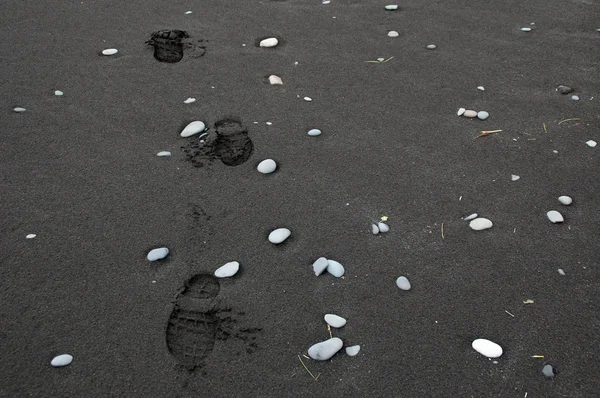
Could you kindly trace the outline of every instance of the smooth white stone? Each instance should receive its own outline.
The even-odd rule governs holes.
[[[474,213],[468,216],[463,218],[464,221],[470,221],[478,217],[478,214],[476,213]]]
[[[54,94],[56,95],[54,96],[63,96],[64,94],[63,92],[59,90],[55,90]]]
[[[560,196],[558,199],[561,204],[566,205],[570,205],[573,201],[571,197],[567,196]]]
[[[566,274],[564,270],[559,268],[558,271],[559,274],[563,276],[567,275]]]
[[[457,115],[460,116],[461,116],[465,113],[466,109],[464,108],[459,108],[458,112],[457,110]]]
[[[378,58],[376,59],[380,62],[382,62],[386,59],[384,58]]]
[[[13,110],[13,111],[18,113],[25,112],[26,110],[25,108],[19,107],[15,107]]]
[[[590,147],[595,147],[597,145],[596,141],[592,140],[590,140],[585,143]]]
[[[189,137],[193,135],[197,134],[205,130],[206,128],[205,124],[201,121],[193,121],[187,125],[181,133],[180,136],[183,137]]]
[[[219,278],[223,278],[230,277],[236,274],[239,270],[239,266],[240,266],[239,262],[235,261],[231,262],[229,262],[225,264],[219,268],[214,272],[214,275]]]
[[[496,358],[500,357],[503,353],[502,347],[495,343],[486,339],[477,339],[472,342],[472,348],[481,354],[489,358]]]
[[[308,102],[312,101],[312,98],[308,97],[304,97],[304,100]]]
[[[150,261],[155,261],[163,259],[168,256],[169,250],[169,249],[165,247],[161,248],[152,249],[147,255],[147,259]]]
[[[379,230],[378,226],[376,224],[372,224],[372,233],[375,235],[379,234],[380,231]]]
[[[308,135],[313,137],[318,136],[322,134],[321,130],[317,129],[312,129],[308,131]]]
[[[328,272],[335,277],[339,278],[340,277],[344,275],[345,271],[345,270],[342,264],[334,260],[328,260],[328,264],[327,271]]]
[[[289,229],[285,228],[280,228],[276,229],[270,233],[268,239],[271,243],[276,244],[282,243],[284,241],[291,235],[291,231]]]
[[[404,276],[401,276],[397,278],[396,283],[398,287],[402,290],[403,290],[407,291],[411,289],[411,285],[408,279]]]
[[[391,37],[398,37],[399,35],[400,34],[396,31],[390,31],[389,33],[388,31],[388,36]]]
[[[320,257],[320,258],[316,260],[313,264],[313,272],[314,270],[316,276],[318,276],[322,274],[327,268],[329,264],[327,259],[324,257]]]
[[[489,117],[489,113],[485,111],[480,111],[477,113],[477,117],[481,120],[485,120]]]
[[[276,38],[268,38],[261,41],[260,40],[259,46],[264,48],[268,48],[275,47],[278,43],[278,39]]]
[[[32,239],[36,237],[38,235],[34,234],[28,234],[27,236],[26,234],[26,239]]]
[[[379,222],[378,225],[379,230],[381,233],[385,233],[389,231],[390,229],[388,225],[382,222]]]
[[[524,27],[520,29],[521,31],[528,32],[532,30],[532,29],[528,27]]]
[[[472,220],[469,225],[473,230],[477,230],[477,231],[491,228],[493,225],[492,221],[488,219],[484,218],[477,218],[473,220]]]
[[[187,15],[192,14],[192,11],[186,11],[185,14]]]
[[[520,176],[516,175],[511,175],[511,180],[514,181],[518,181],[520,178]]]
[[[327,314],[323,317],[327,324],[328,324],[332,327],[336,328],[340,328],[344,326],[347,322],[344,318],[334,314]]]
[[[564,220],[564,218],[560,212],[553,210],[551,212],[550,210],[547,214],[548,219],[553,223],[562,223]]]
[[[355,356],[359,353],[360,349],[360,345],[354,345],[356,346],[346,347],[345,351],[347,355],[351,356]]]
[[[477,112],[473,110],[466,110],[463,114],[463,116],[471,118],[473,118],[477,117]]]
[[[69,365],[72,361],[74,357],[68,354],[62,354],[53,358],[51,362],[51,366],[56,367],[61,367]]]
[[[265,124],[270,126],[271,125],[274,123],[267,121]]]
[[[385,8],[387,10],[396,10],[398,9],[398,5],[386,5]]]
[[[431,45],[427,45],[426,48],[432,50],[437,48],[437,46],[433,44],[429,44]]]
[[[160,157],[167,157],[171,156],[171,152],[167,151],[161,151],[157,153],[157,156]]]
[[[271,75],[268,77],[270,85],[283,85],[283,82],[281,78],[275,75]]]
[[[308,354],[312,359],[319,360],[327,360],[334,356],[342,347],[344,342],[339,338],[335,337],[325,341],[315,344],[308,349]]]
[[[106,49],[102,51],[102,54],[108,56],[113,55],[118,53],[118,50],[113,48],[111,49]]]
[[[197,100],[194,98],[191,97],[187,98],[184,102],[185,104],[189,104],[194,102]]]
[[[257,169],[260,173],[264,174],[268,174],[272,173],[276,170],[277,166],[276,162],[272,159],[268,159],[261,161],[257,167]]]
[[[477,89],[481,91],[485,91],[485,88],[482,86],[478,86]]]
[[[571,99],[575,101],[579,101],[580,97],[579,99],[579,96],[575,95],[572,95]]]

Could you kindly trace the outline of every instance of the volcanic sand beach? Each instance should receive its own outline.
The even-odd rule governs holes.
[[[385,11],[386,2],[350,0],[314,1],[19,1],[9,0],[2,4],[1,159],[2,220],[0,298],[0,396],[149,397],[597,397],[600,391],[599,272],[598,150],[584,143],[600,140],[599,3],[591,0],[473,1],[400,1],[398,11]],[[190,372],[169,349],[167,333],[184,286],[193,275],[210,274],[228,261],[239,261],[242,269],[232,278],[219,279],[205,312],[214,333],[183,336],[204,346],[203,361]],[[182,128],[196,119],[205,122],[214,139],[217,121],[237,120],[254,147],[245,162],[231,167],[215,156],[197,157],[198,136],[181,138]],[[331,337],[322,316],[329,312],[345,317],[347,325],[330,333],[362,349],[354,358],[341,351],[328,362],[303,357],[311,345]],[[158,62],[148,41],[153,32],[174,29],[188,33],[180,63]],[[347,271],[342,278],[313,274],[311,264],[321,256],[341,262]],[[470,347],[476,338],[487,338],[503,347],[503,356],[490,360]],[[473,213],[492,220],[493,228],[476,232],[461,218]],[[267,240],[268,233],[279,226],[291,229],[292,236],[277,246]],[[490,112],[486,121],[456,116],[459,107]],[[258,174],[257,163],[269,157],[278,163],[275,174]],[[145,260],[149,249],[169,247],[168,258],[155,262]],[[60,369],[49,364],[58,354],[71,354],[74,362]],[[386,216],[390,232],[374,236],[370,226]],[[394,282],[401,274],[409,278],[413,289],[402,292]],[[566,221],[553,225],[545,215],[550,209],[560,211]],[[275,48],[259,48],[256,42],[272,36],[281,40]],[[556,368],[556,378],[547,381],[540,371],[546,363]],[[281,76],[283,86],[269,85],[267,76]],[[570,207],[557,202],[562,194],[574,198]],[[555,90],[561,84],[575,89],[564,96]],[[314,127],[324,132],[319,138],[306,135]],[[119,49],[115,56],[100,55],[107,48]],[[156,157],[158,151],[172,151],[172,157]],[[502,130],[476,139],[483,131]]]

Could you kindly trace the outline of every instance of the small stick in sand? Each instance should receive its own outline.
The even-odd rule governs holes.
[[[328,323],[327,327],[330,337],[331,338],[332,338],[332,334],[330,325]]]
[[[312,373],[306,366],[300,356],[299,354],[298,357],[302,365],[312,378],[316,380],[316,378]]]
[[[481,133],[480,135],[475,137],[475,139],[477,139],[481,137],[484,137],[491,134],[502,132],[504,130],[493,130],[489,131],[481,131]]]
[[[444,223],[442,223],[441,226],[441,233],[442,239],[445,239],[444,232]]]
[[[506,310],[505,311],[506,313],[512,317],[516,317],[514,315]]]
[[[543,125],[544,133],[548,133],[547,132],[546,124],[544,122]]]
[[[534,358],[538,358],[542,359],[545,357],[542,355],[534,355],[530,357]]]
[[[567,118],[569,119],[565,119],[558,122],[559,125],[565,122],[572,121],[579,121],[582,119],[578,118]]]

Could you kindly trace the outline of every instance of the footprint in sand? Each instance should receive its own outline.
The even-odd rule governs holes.
[[[154,58],[160,62],[171,63],[176,63],[182,60],[184,55],[184,50],[188,49],[193,50],[199,50],[199,52],[195,53],[195,57],[203,56],[205,52],[205,47],[193,44],[187,41],[190,37],[186,31],[178,30],[163,30],[152,33],[151,37],[146,43],[154,48]]]

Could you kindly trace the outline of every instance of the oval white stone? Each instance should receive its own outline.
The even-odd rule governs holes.
[[[518,181],[520,178],[520,176],[516,175],[511,175],[511,180],[514,181]]]
[[[289,229],[285,228],[280,228],[276,229],[270,233],[268,239],[271,243],[276,244],[282,243],[284,241],[291,235],[291,231]]]
[[[489,113],[485,111],[480,111],[477,113],[477,117],[481,120],[485,120],[489,117]]]
[[[520,29],[521,31],[528,32],[532,30],[532,29],[528,27],[524,27]]]
[[[64,94],[63,92],[59,90],[55,90],[55,96],[63,96]]]
[[[340,328],[344,326],[347,322],[346,319],[343,318],[334,314],[327,314],[323,317],[327,324],[328,324],[332,327],[336,328]]]
[[[339,338],[335,337],[325,341],[315,344],[308,349],[308,354],[312,359],[319,360],[327,360],[334,356],[342,347],[344,342]]]
[[[473,230],[483,230],[491,228],[493,225],[492,221],[488,219],[484,218],[477,218],[473,220],[472,220],[469,225]]]
[[[558,272],[561,276],[565,276],[566,274],[564,270],[559,268],[558,271]]]
[[[463,114],[463,116],[471,118],[473,118],[477,117],[477,112],[473,110],[466,110]]]
[[[69,365],[72,361],[74,357],[68,354],[62,354],[53,358],[51,362],[51,366],[56,367],[61,367]]]
[[[396,10],[398,9],[398,5],[386,5],[385,8],[387,10]]]
[[[390,31],[389,33],[388,31],[388,36],[391,37],[398,37],[399,35],[400,34],[396,31]]]
[[[346,347],[345,351],[347,355],[351,356],[355,356],[359,353],[360,349],[360,345],[354,345],[356,346]]]
[[[214,275],[219,278],[223,278],[230,277],[236,274],[239,270],[239,266],[240,266],[239,262],[235,261],[231,262],[229,262],[225,264],[219,268],[214,272]]]
[[[460,116],[461,116],[465,113],[466,109],[464,108],[459,108],[458,112],[457,110],[457,115]]]
[[[308,102],[312,101],[312,98],[308,97],[304,97],[304,100]]]
[[[278,39],[276,38],[268,38],[261,41],[260,40],[259,46],[265,48],[269,48],[277,46],[278,42]]]
[[[403,290],[407,291],[411,289],[411,285],[409,280],[404,276],[401,276],[397,278],[396,283],[399,288]]]
[[[157,153],[157,156],[162,157],[166,157],[171,156],[171,152],[167,151],[161,151]]]
[[[257,169],[260,173],[264,174],[268,174],[272,173],[276,170],[277,166],[276,162],[272,159],[267,159],[262,161],[258,164]]]
[[[324,272],[327,268],[329,264],[327,259],[324,257],[320,257],[320,258],[316,260],[313,264],[313,270],[317,276],[318,276]]]
[[[378,225],[379,230],[381,233],[385,233],[389,231],[390,229],[388,225],[382,222],[379,222]]]
[[[268,79],[269,79],[269,83],[272,85],[283,85],[283,82],[281,78],[275,75],[270,75]]]
[[[191,97],[187,98],[184,102],[185,104],[189,104],[194,102],[197,100],[194,98]]]
[[[13,110],[13,111],[18,113],[25,112],[26,110],[25,108],[19,107],[15,107]]]
[[[553,211],[549,211],[547,214],[548,219],[553,223],[561,223],[565,220],[564,219],[561,213],[557,212],[559,211],[551,210]]]
[[[206,128],[205,124],[201,121],[193,121],[187,125],[181,133],[180,136],[183,137],[189,137],[193,135],[197,134],[205,130]]]
[[[503,354],[503,350],[501,346],[493,342],[486,339],[477,339],[472,342],[472,348],[481,354],[489,358],[495,358],[499,357]]]
[[[113,55],[119,52],[118,51],[118,50],[113,48],[111,49],[106,49],[102,51],[102,54],[108,56]]]
[[[590,140],[585,143],[590,147],[595,147],[597,145],[596,141],[592,140]]]
[[[437,48],[437,46],[433,44],[430,44],[426,46],[426,48],[432,50]]]
[[[317,129],[312,129],[308,131],[308,135],[313,137],[318,136],[322,134],[321,130]]]
[[[372,224],[372,233],[375,235],[379,234],[380,231],[379,230],[378,226],[376,224]]]
[[[327,271],[332,275],[338,278],[344,275],[345,271],[345,270],[342,264],[334,260],[328,260],[328,264]]]
[[[477,89],[481,91],[485,91],[485,88],[482,86],[478,86]]]
[[[478,217],[478,214],[476,213],[474,213],[470,215],[463,218],[463,220],[468,221],[470,221]]]
[[[573,201],[571,197],[567,196],[560,196],[558,199],[561,204],[566,205],[570,205]]]
[[[169,254],[169,249],[165,247],[161,248],[152,249],[147,255],[147,260],[150,261],[155,261],[163,259]]]
[[[26,234],[26,239],[32,239],[36,237],[38,235],[34,234],[28,234],[27,236]]]

